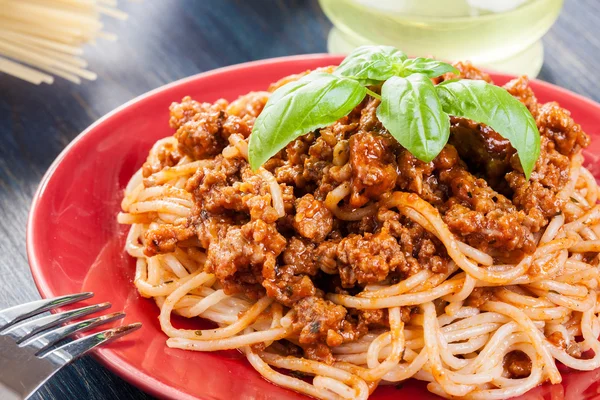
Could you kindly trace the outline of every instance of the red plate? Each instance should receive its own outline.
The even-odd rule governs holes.
[[[47,172],[33,201],[27,229],[27,249],[33,277],[42,296],[48,297],[84,291],[95,291],[94,302],[111,301],[114,310],[123,310],[128,314],[123,323],[139,321],[143,323],[142,329],[123,340],[100,349],[96,353],[99,359],[116,373],[144,390],[160,397],[183,399],[229,399],[234,398],[299,399],[303,396],[268,383],[236,352],[200,353],[168,348],[158,322],[158,309],[151,300],[141,298],[133,286],[134,262],[123,250],[127,227],[117,225],[116,218],[125,185],[131,176],[144,162],[151,146],[157,139],[174,134],[168,125],[170,103],[190,94],[196,100],[212,102],[220,98],[231,100],[252,90],[264,90],[271,83],[286,75],[341,62],[341,56],[307,55],[266,60],[233,66],[197,75],[160,88],[141,96],[103,117],[78,136],[61,154]],[[600,105],[556,86],[536,81],[532,85],[540,101],[555,100],[571,111],[574,117],[593,138],[592,150],[588,150],[587,161],[593,163],[592,171],[600,177],[599,165],[593,156],[600,147]],[[563,385],[541,386],[524,398],[562,399],[568,388],[569,398],[576,399],[592,396],[599,388],[600,371],[586,372],[566,372]],[[408,398],[412,395],[424,399],[437,397],[428,393],[422,383],[410,381],[398,387],[391,386],[379,388],[371,398],[376,399]],[[509,76],[494,74],[492,79],[501,84],[509,80]]]

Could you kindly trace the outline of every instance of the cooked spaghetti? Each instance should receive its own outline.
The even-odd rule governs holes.
[[[146,162],[127,185],[118,222],[131,225],[125,250],[136,259],[135,284],[141,295],[155,300],[160,309],[160,323],[169,347],[196,351],[241,350],[255,369],[272,383],[321,399],[366,399],[378,386],[414,378],[428,382],[428,390],[441,396],[480,399],[501,399],[522,394],[541,383],[562,381],[556,362],[581,371],[600,368],[599,276],[600,224],[597,182],[583,165],[582,149],[588,145],[588,137],[558,103],[539,104],[525,77],[508,82],[504,88],[525,104],[534,117],[541,135],[541,154],[530,180],[526,180],[513,147],[489,127],[452,116],[450,142],[431,164],[419,161],[390,137],[374,114],[379,101],[369,96],[348,116],[292,142],[256,172],[249,169],[247,144],[253,123],[268,98],[269,92],[250,93],[233,102],[200,103],[188,98],[171,106],[170,124],[176,134],[155,143]],[[199,317],[215,322],[216,329],[196,330],[178,329],[171,324],[172,313],[191,318]],[[489,80],[489,76],[466,63],[457,64],[464,78]],[[274,84],[271,90],[296,76]]]

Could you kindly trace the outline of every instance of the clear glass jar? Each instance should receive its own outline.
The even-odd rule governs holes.
[[[446,60],[469,60],[476,64],[496,71],[527,75],[534,77],[538,74],[543,62],[543,48],[540,39],[554,23],[562,7],[564,0],[332,0],[319,0],[323,10],[334,25],[328,40],[328,50],[333,53],[347,53],[357,46],[368,44],[383,44],[392,45],[412,56],[431,56]]]

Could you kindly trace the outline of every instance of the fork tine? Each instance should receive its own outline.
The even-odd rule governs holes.
[[[31,302],[9,308],[0,312],[0,333],[8,327],[25,319],[30,317],[58,307],[66,305],[89,298],[93,296],[93,292],[85,292],[83,293],[67,295],[50,299],[44,299]]]
[[[117,312],[104,315],[94,318],[85,320],[53,329],[31,338],[21,343],[23,345],[29,345],[40,349],[36,355],[40,356],[47,352],[49,348],[53,346],[60,341],[76,333],[82,332],[117,320],[125,317],[125,313],[121,312]]]
[[[140,328],[142,325],[140,322],[106,330],[75,340],[57,348],[47,352],[39,357],[44,358],[52,356],[56,356],[64,362],[68,362],[84,354],[98,346],[112,341],[130,333]]]
[[[72,320],[81,317],[100,311],[110,308],[111,304],[107,302],[96,305],[87,306],[76,309],[32,319],[20,323],[14,324],[2,333],[13,336],[19,344],[37,334],[55,326]]]

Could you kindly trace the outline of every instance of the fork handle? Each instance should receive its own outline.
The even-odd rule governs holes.
[[[40,359],[35,356],[36,349],[24,347],[19,348],[11,337],[0,335],[0,374],[2,375],[0,381],[0,399],[5,400],[17,400],[25,399],[34,392],[56,372],[61,367],[55,358],[51,357]]]

